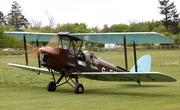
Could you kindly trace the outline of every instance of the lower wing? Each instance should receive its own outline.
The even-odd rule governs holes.
[[[137,81],[144,82],[175,82],[176,80],[176,79],[172,77],[162,73],[156,72],[117,72],[113,73],[101,72],[83,72],[81,73],[76,72],[72,73],[72,74],[86,78],[90,79],[106,81],[119,81],[121,82],[126,81],[131,82],[132,80],[132,82],[136,81],[137,83]]]
[[[52,72],[50,71],[48,69],[38,68],[30,66],[19,65],[17,64],[8,63],[7,65],[12,66],[26,70],[32,71],[38,73],[36,74],[41,73],[48,74],[52,75],[50,73]],[[56,73],[60,74],[60,72],[54,71],[53,72],[54,73]]]

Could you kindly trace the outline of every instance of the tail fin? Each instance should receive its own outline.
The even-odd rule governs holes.
[[[146,55],[142,56],[139,60],[138,58],[137,64],[137,68],[138,72],[150,72],[151,66],[151,56],[149,55]],[[135,72],[135,64],[130,71],[133,72]]]

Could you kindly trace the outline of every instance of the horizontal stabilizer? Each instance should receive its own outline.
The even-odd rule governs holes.
[[[115,81],[126,82],[124,81],[131,82],[135,82],[133,81],[138,82],[136,81],[145,82],[175,82],[176,80],[176,79],[172,77],[162,73],[156,72],[114,72],[110,73],[106,72],[83,72],[81,73],[72,73],[74,74],[78,76],[79,76],[90,79],[106,81]]]
[[[21,65],[9,63],[6,65],[12,66],[26,70],[35,72],[36,73],[40,73],[38,72],[51,75],[51,73],[48,69],[38,68],[30,66]],[[54,71],[53,72],[54,73],[56,73],[60,74],[60,72]]]

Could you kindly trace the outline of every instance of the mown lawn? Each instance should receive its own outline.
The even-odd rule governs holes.
[[[151,110],[154,109],[165,110],[180,109],[180,54],[180,50],[164,50],[160,51],[150,50],[140,50],[136,52],[138,58],[146,54],[150,54],[152,58],[152,66],[151,71],[157,72],[156,71],[164,73],[174,77],[177,79],[177,82],[165,83],[148,83],[142,82],[142,86],[140,86],[135,82],[129,82],[131,83],[123,82],[107,82],[91,80],[86,79],[82,78],[78,81],[84,85],[85,89],[84,94],[74,94],[74,89],[67,84],[57,88],[55,92],[47,92],[46,86],[49,81],[53,80],[51,75],[44,75],[42,74],[39,76],[34,73],[9,66],[7,66],[7,63],[25,64],[25,60],[24,55],[1,55],[0,58],[0,109],[50,109],[84,109],[123,109],[136,110],[143,109],[147,109]],[[111,63],[124,67],[124,53],[116,51],[105,51],[103,52],[95,52],[95,55]],[[134,63],[133,56],[133,52],[129,50],[128,55],[128,61],[129,68],[130,70]],[[36,66],[36,61],[30,65]]]

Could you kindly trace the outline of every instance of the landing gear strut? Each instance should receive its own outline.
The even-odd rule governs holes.
[[[50,81],[47,86],[47,90],[50,91],[55,91],[57,87],[61,86],[62,85],[67,83],[72,87],[74,88],[74,93],[77,94],[82,94],[84,92],[84,88],[82,84],[78,83],[78,77],[76,76],[74,76],[75,80],[75,83],[72,79],[72,77],[70,77],[68,73],[67,73],[63,70],[61,74],[62,74],[58,80],[56,81],[58,82],[56,82],[53,71],[52,70],[48,70],[52,72],[52,74],[54,81]],[[64,77],[66,81],[60,84],[59,84],[60,82]],[[72,80],[70,81],[73,82],[75,86],[74,86],[68,81]],[[57,85],[58,83],[59,85]]]
[[[141,86],[141,84],[139,80],[136,82],[140,85],[138,86]]]

